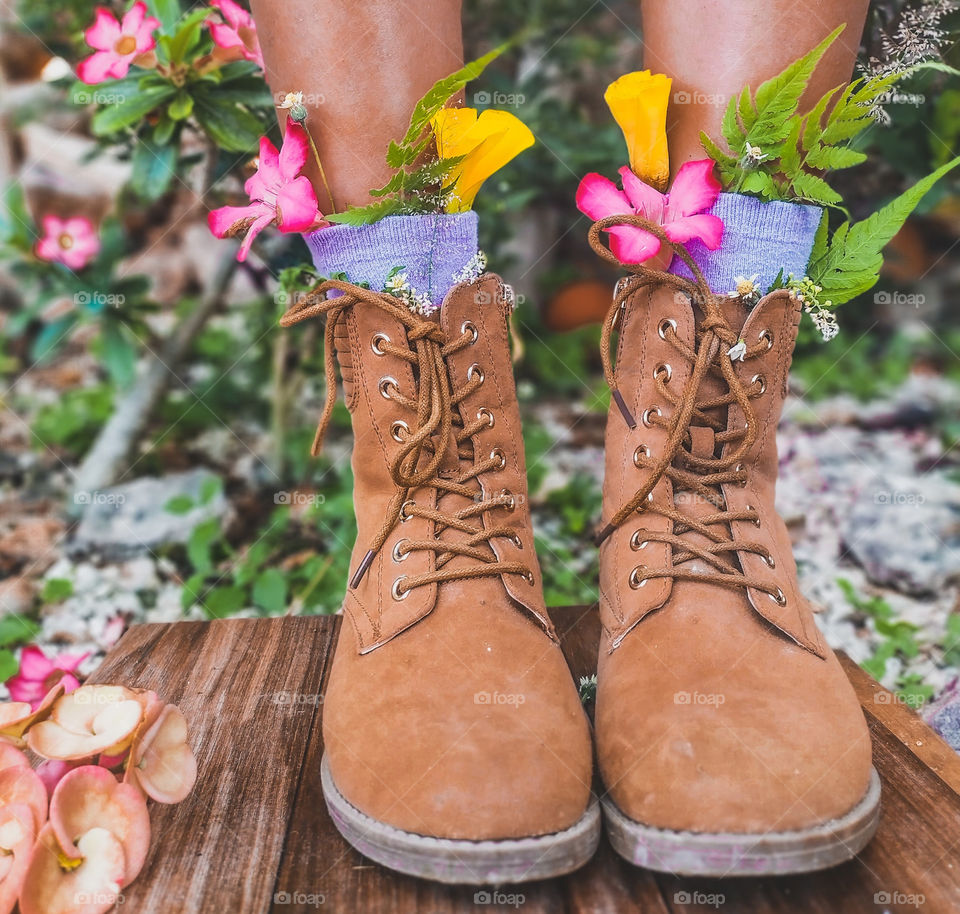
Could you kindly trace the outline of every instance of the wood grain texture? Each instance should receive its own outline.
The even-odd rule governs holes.
[[[904,705],[875,698],[877,685],[847,660],[844,664],[867,714],[884,791],[882,821],[876,838],[856,860],[820,874],[770,879],[688,880],[638,870],[615,856],[605,839],[590,866],[562,879],[501,889],[440,886],[392,873],[368,862],[342,841],[327,815],[320,788],[322,695],[340,619],[288,617],[133,627],[91,680],[152,688],[184,709],[201,773],[192,796],[177,806],[150,805],[154,837],[146,868],[126,892],[122,912],[142,914],[340,912],[347,914],[481,914],[491,911],[658,914],[800,912],[811,914],[960,911],[960,797],[955,789],[960,765],[956,755]],[[550,611],[575,677],[593,673],[599,635],[597,612],[583,606]]]

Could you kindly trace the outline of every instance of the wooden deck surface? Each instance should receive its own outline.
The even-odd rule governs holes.
[[[907,708],[848,660],[844,664],[864,707],[873,738],[875,764],[883,782],[882,821],[876,838],[856,860],[817,875],[749,880],[680,879],[636,869],[615,856],[605,841],[589,867],[558,880],[498,889],[444,887],[392,873],[365,860],[340,838],[326,812],[320,788],[322,696],[340,620],[332,617],[285,617],[281,618],[135,626],[123,638],[91,680],[151,688],[181,707],[187,718],[200,773],[194,793],[178,806],[150,805],[154,836],[148,862],[138,879],[124,890],[123,914],[247,914],[305,912],[357,914],[451,914],[518,910],[524,914],[662,912],[842,914],[900,912],[947,914],[960,911],[960,757]],[[593,671],[599,627],[596,611],[575,607],[552,610],[574,676]]]

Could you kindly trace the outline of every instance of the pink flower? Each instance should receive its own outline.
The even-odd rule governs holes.
[[[268,225],[275,223],[281,232],[302,232],[318,226],[322,219],[319,213],[317,198],[310,180],[299,173],[306,164],[309,146],[306,132],[302,125],[289,121],[280,152],[265,136],[261,138],[257,172],[246,181],[244,188],[251,201],[248,206],[224,206],[208,213],[208,222],[211,232],[219,238],[245,235],[237,260],[245,260],[254,239]]]
[[[59,682],[64,685],[66,692],[71,692],[80,686],[79,680],[73,674],[81,663],[88,657],[90,653],[76,654],[60,654],[52,659],[47,657],[40,648],[32,644],[22,648],[19,673],[5,682],[13,701],[29,702],[34,710],[53,686]]]
[[[161,25],[156,18],[146,16],[147,7],[143,0],[138,0],[119,22],[105,7],[97,7],[93,24],[85,32],[86,42],[97,51],[79,64],[77,72],[80,79],[88,85],[98,84],[108,78],[122,78],[126,76],[132,63],[141,55],[154,49],[156,41],[151,33]]]
[[[75,271],[83,268],[96,256],[100,249],[100,240],[91,221],[84,217],[77,217],[62,219],[52,215],[47,215],[42,218],[43,236],[35,245],[35,254],[42,260],[61,263]]]
[[[621,192],[612,181],[596,173],[587,174],[580,183],[576,198],[578,208],[593,220],[615,215],[637,214],[660,225],[671,242],[680,243],[698,239],[713,251],[721,244],[723,224],[719,218],[702,212],[712,206],[721,191],[721,185],[712,174],[713,160],[707,159],[685,163],[680,169],[668,193],[662,194],[639,179],[629,167],[619,169],[623,185]],[[622,263],[640,263],[656,255],[662,246],[660,240],[651,233],[634,225],[609,227],[612,251]]]
[[[224,22],[209,22],[209,28],[213,41],[218,47],[231,51],[231,55],[238,59],[242,58],[256,63],[263,70],[264,63],[255,24],[252,15],[232,0],[211,0],[211,6],[217,9],[222,15]]]

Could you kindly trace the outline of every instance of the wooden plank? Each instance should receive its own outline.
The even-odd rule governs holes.
[[[876,698],[878,686],[848,661],[843,661],[867,714],[884,791],[882,821],[876,838],[856,860],[820,874],[775,879],[687,880],[636,869],[615,855],[605,840],[590,866],[562,879],[501,889],[440,886],[396,874],[371,864],[342,841],[325,811],[318,774],[323,748],[319,709],[340,619],[287,617],[273,620],[245,620],[134,627],[92,679],[153,688],[182,707],[189,721],[201,775],[193,795],[177,807],[151,806],[154,842],[145,871],[126,891],[125,910],[154,914],[224,910],[244,914],[332,911],[378,914],[475,914],[479,911],[675,914],[698,912],[801,912],[809,914],[960,910],[960,797],[950,786],[956,775],[957,757],[945,754],[935,735],[904,705]],[[599,624],[595,610],[571,607],[551,612],[574,676],[590,675],[597,654]]]
[[[321,674],[333,630],[331,619],[290,617],[282,620],[241,620],[137,626],[127,633],[91,680],[155,689],[165,700],[178,704],[189,722],[190,740],[197,758],[199,774],[195,789],[186,801],[172,806],[150,803],[153,843],[147,864],[137,880],[124,890],[124,911],[188,914],[208,914],[213,911],[264,912],[274,884],[309,735],[318,728]]]

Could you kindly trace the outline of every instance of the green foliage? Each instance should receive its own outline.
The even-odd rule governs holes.
[[[867,156],[849,144],[875,122],[871,114],[878,100],[902,75],[856,79],[836,98],[840,86],[826,92],[808,112],[798,113],[801,98],[818,63],[845,26],[840,26],[816,47],[768,81],[759,86],[754,96],[748,86],[728,103],[720,130],[730,152],[722,150],[707,134],[700,134],[703,147],[716,162],[724,189],[757,195],[765,200],[792,199],[827,206],[840,206],[842,196],[825,181],[823,173],[845,169],[864,162]],[[828,115],[826,108],[836,99]]]
[[[49,578],[44,581],[44,585],[41,594],[41,600],[45,603],[58,603],[64,601],[73,595],[74,590],[72,580],[61,578]]]
[[[506,42],[452,74],[437,81],[416,104],[406,133],[401,141],[390,141],[385,160],[392,173],[387,183],[379,188],[371,191],[371,195],[380,199],[363,207],[349,207],[346,211],[327,216],[328,221],[355,226],[372,223],[389,216],[422,212],[443,211],[445,200],[444,193],[425,193],[440,185],[462,161],[462,156],[439,160],[427,150],[433,139],[430,121],[456,93],[482,74],[486,67],[509,47],[512,42]]]
[[[91,387],[65,391],[56,402],[46,405],[39,410],[31,428],[35,447],[42,450],[52,446],[57,447],[74,456],[82,455],[91,444],[97,432],[110,416],[113,405],[113,390],[107,385],[97,385]]]
[[[40,630],[39,624],[33,619],[18,613],[11,613],[0,617],[0,648],[8,648],[28,643],[36,637]]]
[[[822,288],[823,296],[835,304],[840,304],[870,289],[876,284],[882,264],[882,250],[898,231],[925,194],[940,178],[960,163],[960,156],[942,166],[866,219],[852,224],[847,220],[836,229],[827,244],[819,234],[813,257],[808,267],[808,277]]]

